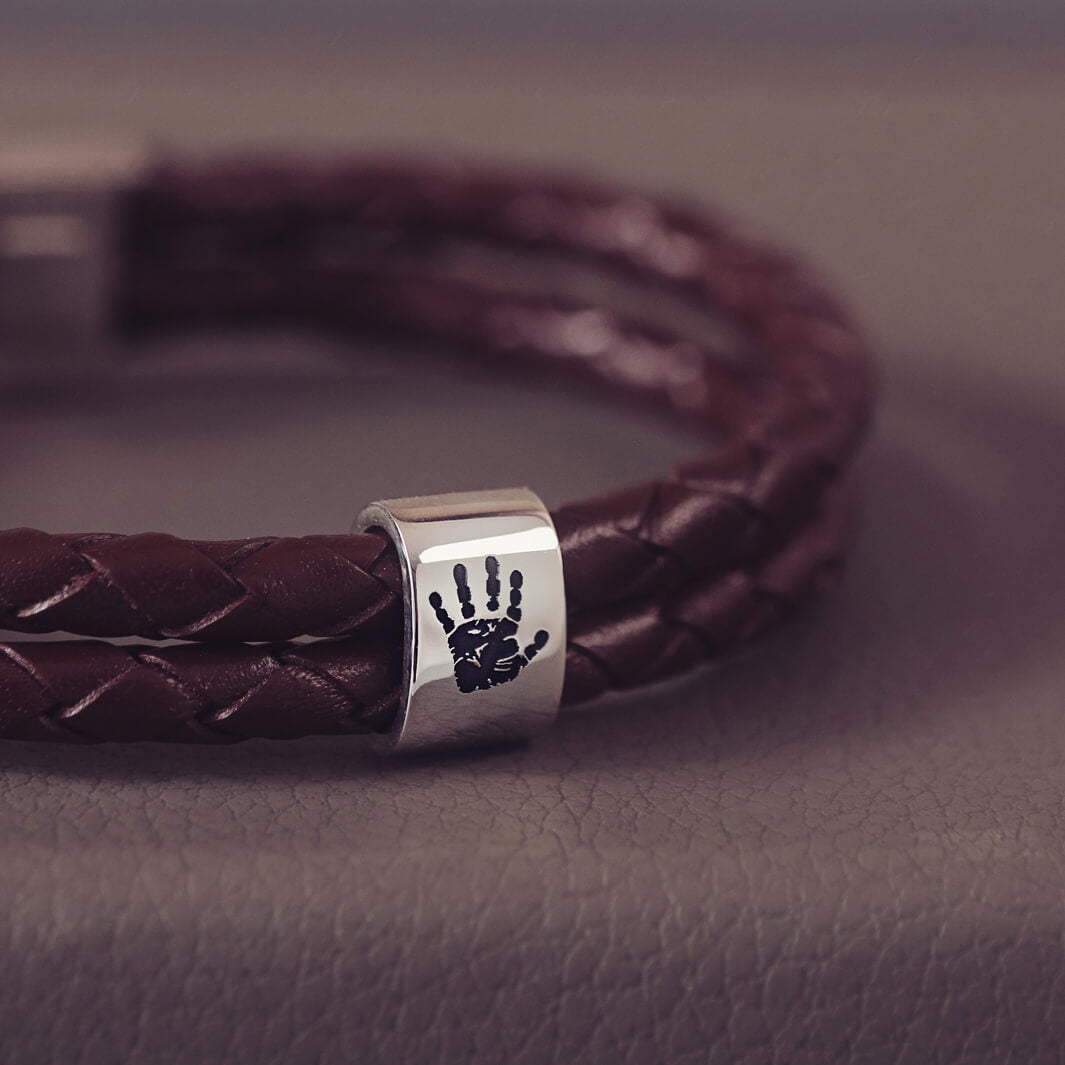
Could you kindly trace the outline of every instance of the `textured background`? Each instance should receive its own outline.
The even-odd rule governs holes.
[[[844,284],[869,325],[886,373],[882,419],[866,457],[866,530],[843,588],[810,619],[743,661],[570,717],[530,749],[397,765],[379,763],[357,742],[316,741],[222,749],[0,747],[0,1059],[16,1062],[751,1062],[1055,1062],[1064,1038],[1065,579],[1062,572],[1065,279],[1065,56],[1048,51],[806,50],[541,46],[361,45],[345,34],[251,43],[242,35],[163,37],[133,33],[0,40],[0,132],[135,129],[189,151],[241,144],[441,147],[588,167],[627,181],[704,195],[805,249]],[[314,340],[214,337],[153,352],[119,390],[33,404],[10,394],[0,414],[0,521],[50,528],[163,529],[202,537],[340,530],[371,496],[528,480],[552,503],[664,468],[689,442],[666,427],[532,389],[518,397],[460,371],[427,370],[422,383],[397,378],[377,352],[349,378],[314,358]],[[143,380],[170,378],[171,402],[151,398]],[[492,435],[491,455],[479,455],[472,427]],[[364,470],[354,457],[389,432]]]

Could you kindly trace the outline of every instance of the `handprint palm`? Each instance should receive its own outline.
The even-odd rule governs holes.
[[[543,630],[538,631],[531,642],[522,649],[517,638],[521,612],[523,576],[519,570],[511,571],[509,601],[505,615],[476,618],[466,567],[460,563],[455,565],[453,573],[460,609],[465,622],[457,626],[446,610],[439,592],[430,593],[429,601],[443,630],[448,636],[448,644],[453,659],[455,680],[460,690],[465,693],[487,689],[514,680],[548,642],[549,634]],[[500,610],[499,562],[494,556],[485,558],[486,582],[486,613],[495,614]]]

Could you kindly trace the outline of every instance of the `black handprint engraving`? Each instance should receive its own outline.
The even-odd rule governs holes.
[[[456,683],[463,693],[484,690],[514,680],[548,642],[549,634],[543,630],[538,631],[531,642],[522,650],[517,639],[518,625],[520,621],[523,577],[519,570],[510,573],[509,605],[504,616],[476,618],[466,567],[460,563],[455,565],[453,572],[457,595],[463,618],[468,619],[457,627],[445,608],[439,592],[430,593],[429,603],[445,633],[452,656]],[[486,582],[486,611],[492,613],[500,611],[499,562],[494,556],[485,558]]]

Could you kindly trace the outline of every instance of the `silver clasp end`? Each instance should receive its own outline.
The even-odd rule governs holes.
[[[111,331],[111,316],[118,261],[118,225],[120,196],[143,179],[150,163],[148,148],[135,143],[94,141],[79,143],[38,142],[0,143],[0,356],[26,363],[67,361],[72,351],[101,347]]]

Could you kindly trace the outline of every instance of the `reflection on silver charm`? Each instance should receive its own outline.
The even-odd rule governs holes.
[[[464,747],[526,739],[551,723],[559,708],[565,667],[566,615],[561,556],[551,517],[536,493],[521,488],[387,500],[371,504],[358,516],[356,531],[379,527],[393,539],[399,553],[404,583],[405,643],[399,714],[391,731],[381,738],[386,749],[399,751]]]

